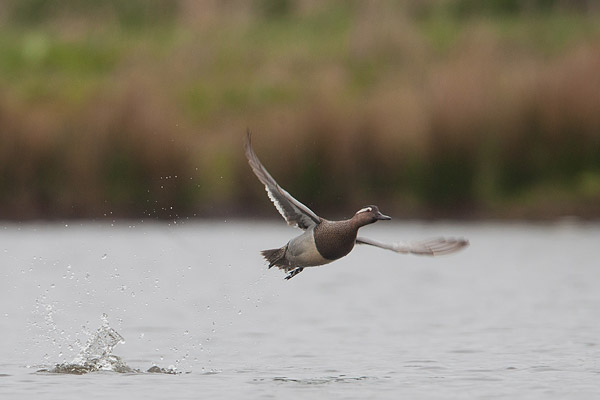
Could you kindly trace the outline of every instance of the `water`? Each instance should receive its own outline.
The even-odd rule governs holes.
[[[410,240],[442,235],[465,236],[472,245],[462,253],[438,258],[404,256],[369,247],[358,247],[347,257],[327,266],[307,269],[288,282],[280,270],[267,270],[258,250],[282,245],[298,231],[281,223],[203,222],[168,224],[95,224],[70,222],[66,224],[5,224],[0,227],[0,399],[92,399],[179,398],[312,398],[441,398],[598,398],[600,394],[600,265],[595,251],[600,244],[600,225],[567,222],[541,225],[380,223],[364,228],[361,234],[381,240]],[[61,365],[83,364],[93,358],[102,360],[101,367],[85,374],[40,372]]]

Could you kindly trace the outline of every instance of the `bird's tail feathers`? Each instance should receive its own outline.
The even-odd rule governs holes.
[[[269,262],[269,267],[267,268],[270,268],[275,265],[279,266],[281,265],[280,261],[282,261],[284,257],[286,249],[285,247],[281,247],[283,248],[274,249],[270,249],[261,251],[261,253],[265,259]]]

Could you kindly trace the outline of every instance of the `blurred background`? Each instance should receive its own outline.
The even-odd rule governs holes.
[[[249,1],[139,0],[0,0],[0,218],[11,220],[85,218],[181,219],[194,217],[277,216],[246,163],[242,148],[246,128],[253,130],[256,153],[282,186],[318,213],[327,217],[349,216],[365,204],[376,203],[387,214],[409,218],[470,218],[550,219],[565,216],[600,218],[600,4],[592,0],[427,0],[381,1],[260,0]]]

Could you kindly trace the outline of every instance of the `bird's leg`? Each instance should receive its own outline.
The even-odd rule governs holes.
[[[287,276],[286,275],[285,280],[288,280],[292,278],[298,274],[303,271],[304,267],[296,267],[295,269],[291,270]]]

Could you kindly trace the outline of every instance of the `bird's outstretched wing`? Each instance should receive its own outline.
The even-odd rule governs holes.
[[[366,244],[393,251],[399,253],[408,254],[427,255],[432,256],[443,255],[455,252],[469,245],[469,243],[466,239],[446,238],[438,238],[408,243],[393,243],[389,244],[376,241],[372,239],[362,237],[358,237],[355,242],[358,244]]]
[[[280,187],[259,160],[252,147],[251,138],[251,133],[248,129],[245,145],[245,153],[249,163],[253,171],[265,188],[269,197],[279,212],[289,225],[296,226],[305,230],[319,223],[322,219],[313,212],[313,211],[290,195],[287,191]]]

